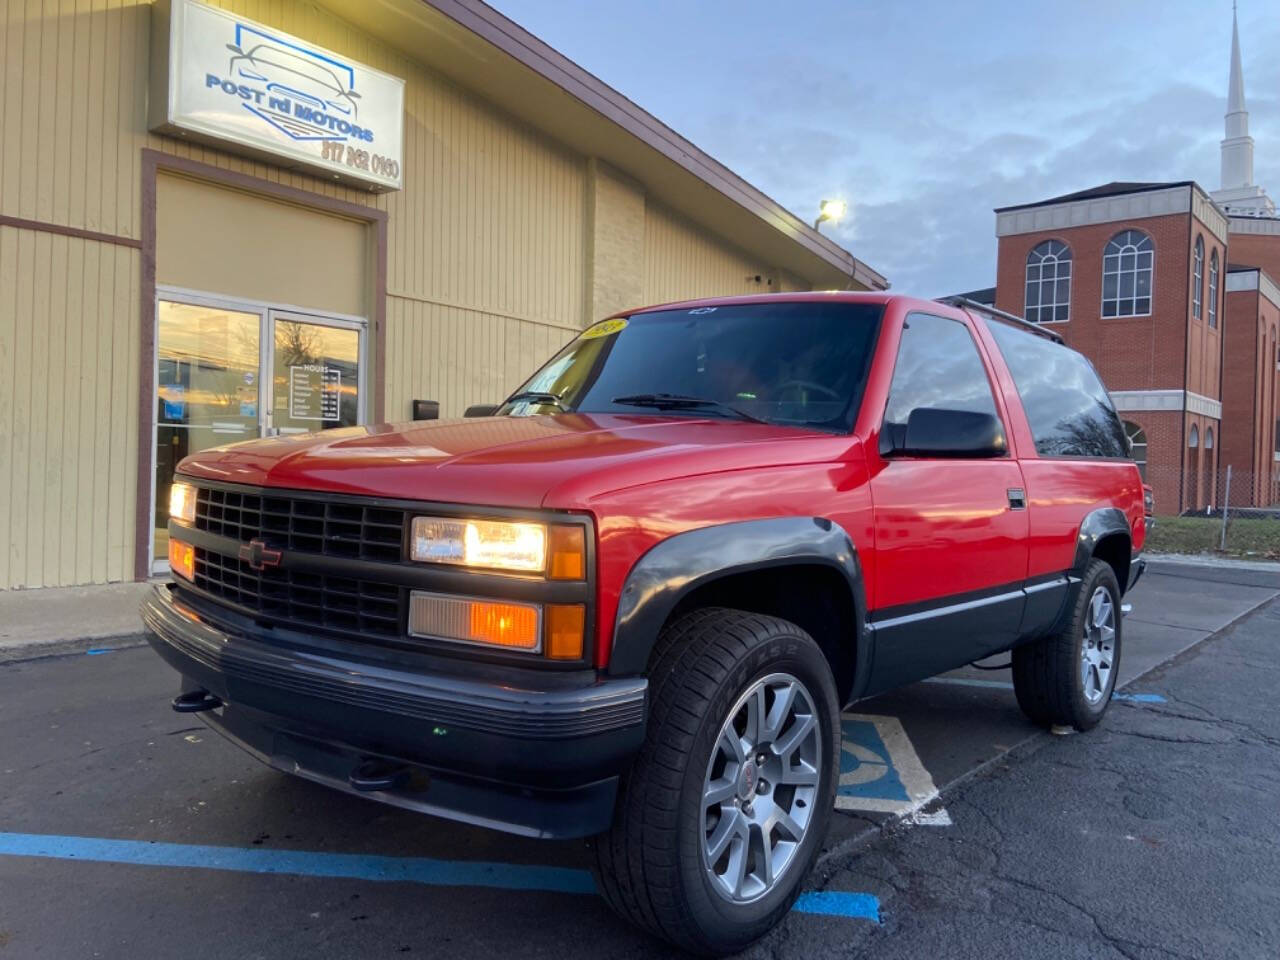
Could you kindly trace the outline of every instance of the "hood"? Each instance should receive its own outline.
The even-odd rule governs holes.
[[[592,497],[612,489],[702,473],[835,459],[853,440],[789,427],[706,418],[600,414],[561,414],[552,416],[496,417],[403,423],[338,429],[311,434],[271,437],[209,449],[182,460],[179,471],[192,477],[269,487],[520,508],[586,508]]]

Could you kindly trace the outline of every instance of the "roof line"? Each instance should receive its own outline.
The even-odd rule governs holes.
[[[1065,344],[1064,339],[1056,332],[1014,314],[977,302],[961,295],[936,298],[938,302],[951,306],[981,313],[993,318],[999,319],[1059,344]]]
[[[611,121],[790,238],[811,253],[871,289],[886,289],[889,283],[885,277],[719,162],[629,99],[481,0],[421,0]]]
[[[1045,206],[1055,205],[1061,203],[1082,202],[1093,200],[1107,199],[1111,197],[1137,193],[1150,192],[1178,187],[1190,186],[1199,188],[1204,196],[1209,195],[1195,180],[1186,180],[1149,184],[1094,197],[1073,197],[1072,193],[1044,200],[1009,206],[994,208],[994,213],[1000,213]],[[1087,191],[1075,191],[1081,193]]]

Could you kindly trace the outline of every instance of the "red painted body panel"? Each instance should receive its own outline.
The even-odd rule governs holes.
[[[689,301],[686,305],[838,299],[886,304],[879,341],[852,436],[707,418],[585,414],[424,422],[354,428],[302,436],[269,438],[206,451],[182,461],[181,472],[197,477],[272,487],[473,504],[482,515],[486,507],[586,511],[594,517],[598,534],[597,664],[607,665],[620,592],[636,561],[657,543],[682,531],[736,521],[795,515],[827,517],[847,530],[858,551],[871,610],[995,586],[1070,567],[1082,517],[1099,506],[1119,506],[1133,523],[1135,548],[1143,540],[1142,487],[1134,464],[1038,459],[1013,383],[982,320],[935,302],[884,294],[806,293]],[[991,461],[885,460],[878,455],[879,430],[904,318],[913,309],[961,320],[975,333],[984,354],[1010,441],[1010,457]],[[1008,488],[1026,487],[1029,510],[1009,511]]]

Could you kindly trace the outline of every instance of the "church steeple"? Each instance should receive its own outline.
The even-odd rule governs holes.
[[[1238,114],[1243,114],[1246,128],[1247,128],[1247,113],[1245,101],[1243,75],[1240,52],[1237,14],[1235,4],[1233,4],[1233,26],[1227,111],[1228,136],[1233,135],[1230,129],[1232,118]]]
[[[1220,188],[1211,194],[1214,200],[1232,216],[1275,216],[1275,205],[1261,188],[1253,183],[1253,160],[1254,142],[1248,131],[1248,114],[1246,106],[1237,14],[1233,3],[1232,43],[1225,124],[1225,137],[1221,142]]]

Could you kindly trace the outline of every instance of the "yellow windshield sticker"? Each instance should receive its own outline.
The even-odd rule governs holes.
[[[628,320],[624,318],[616,318],[602,321],[585,330],[581,335],[581,339],[593,339],[616,334],[628,326]]]

